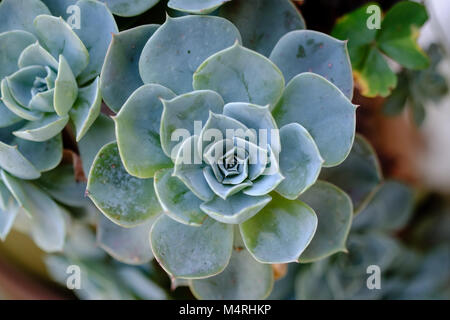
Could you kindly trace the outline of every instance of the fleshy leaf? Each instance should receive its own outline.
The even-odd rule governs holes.
[[[146,11],[151,8],[159,2],[159,0],[135,0],[129,1],[131,0],[99,0],[106,3],[111,12],[118,16],[129,17],[140,15]]]
[[[280,102],[273,111],[274,116],[279,126],[295,122],[301,124],[313,137],[322,157],[325,161],[323,165],[328,167],[337,165],[344,161],[351,149],[355,134],[355,116],[356,108],[339,89],[330,82],[321,76],[311,73],[302,73],[291,80],[287,86]]]
[[[86,134],[78,143],[78,147],[80,151],[80,156],[82,160],[83,166],[83,170],[86,175],[89,173],[92,164],[99,150],[106,144],[115,140],[114,123],[110,118],[102,114],[101,113],[89,130]]]
[[[210,148],[216,143],[224,143],[227,139],[229,140],[238,137],[243,139],[247,139],[252,142],[255,142],[257,138],[256,131],[248,128],[240,122],[230,117],[221,114],[217,114],[210,112],[207,120],[203,127],[198,140],[198,148],[200,153],[202,154]]]
[[[117,113],[133,92],[144,84],[139,74],[139,58],[143,48],[149,39],[157,29],[159,25],[144,25],[114,34],[109,48],[106,55],[100,78],[101,88],[103,98],[109,108]]]
[[[83,43],[70,27],[61,17],[57,18],[52,16],[44,15],[39,15],[34,21],[35,28],[40,41],[56,59],[62,54],[66,59],[75,77],[76,77],[87,67],[89,60],[89,54]]]
[[[34,185],[30,183],[25,183],[22,188],[29,199],[28,202],[33,206],[30,208],[33,221],[31,225],[31,236],[38,247],[39,247],[46,252],[58,252],[62,251],[66,234],[66,225],[65,216],[67,213],[52,200],[49,196]]]
[[[36,41],[35,43],[30,45],[23,50],[20,54],[18,61],[19,68],[22,68],[30,66],[34,66],[36,65],[46,67],[46,66],[51,67],[54,71],[58,70],[58,61]]]
[[[0,209],[4,210],[8,207],[9,201],[10,197],[11,199],[11,194],[5,184],[3,182],[1,178],[0,181]]]
[[[149,237],[150,229],[154,222],[153,218],[149,219],[141,225],[131,228],[125,228],[114,223],[102,215],[99,217],[99,221],[97,229],[97,241],[100,247],[110,254],[115,259],[127,264],[139,265],[147,263],[151,261],[153,257],[149,241]]]
[[[256,179],[252,181],[253,185],[247,189],[243,191],[245,194],[253,196],[259,196],[267,194],[275,189],[285,179],[284,175],[280,171],[280,169],[277,157],[270,147],[268,148],[269,156],[267,166],[261,175]]]
[[[59,63],[57,77],[55,81],[54,102],[54,106],[56,113],[60,116],[65,116],[69,111],[72,107],[74,103],[77,98],[78,92],[78,86],[74,75],[67,61],[63,55],[59,55]]]
[[[404,227],[411,216],[413,210],[414,193],[412,189],[406,185],[397,181],[389,180],[384,182],[376,192],[372,199],[364,210],[355,217],[354,224],[351,230],[372,230],[393,231],[398,230]]]
[[[272,269],[270,265],[258,263],[244,248],[234,248],[229,264],[222,273],[210,278],[191,281],[190,286],[192,292],[197,299],[220,300],[244,300],[249,299],[253,300],[260,299],[265,299],[269,294],[272,288],[274,282]]]
[[[133,227],[143,223],[151,217],[161,213],[161,208],[156,197],[153,185],[153,179],[138,179],[128,174],[122,164],[119,154],[117,143],[113,142],[106,145],[100,150],[95,159],[89,174],[87,193],[97,207],[111,220],[117,224],[126,227]]]
[[[0,99],[0,128],[3,128],[8,127],[21,121],[22,119],[9,110],[3,103]]]
[[[184,16],[186,17],[174,18],[168,17],[166,22],[156,31],[144,47],[139,63],[139,71],[144,83],[158,83],[169,88],[178,94],[180,94],[192,91],[192,76],[200,64],[211,55],[232,45],[236,40],[240,41],[240,34],[234,25],[225,19],[217,17],[207,16]],[[172,66],[167,69],[167,65]]]
[[[194,134],[200,134],[195,132],[195,122],[198,122],[198,131],[205,125],[211,112],[216,113],[222,113],[224,103],[220,95],[212,91],[204,90],[183,94],[169,101],[163,101],[164,108],[161,118],[161,146],[168,157],[175,158],[172,153],[174,149],[175,155],[178,149],[173,148],[182,142],[174,141],[174,137],[179,138],[178,136],[173,136],[174,132],[181,129],[187,130],[190,136]]]
[[[61,251],[63,247],[66,231],[66,224],[64,214],[65,214],[59,206],[44,192],[31,183],[19,180],[2,171],[1,174],[3,180],[14,197],[23,209],[33,220],[30,231],[32,237],[37,245],[46,252],[52,252]]]
[[[335,85],[350,99],[353,97],[353,80],[352,69],[348,52],[346,42],[334,38],[322,33],[310,30],[299,30],[290,32],[281,38],[270,55],[270,59],[278,66],[283,73],[287,83],[297,75],[304,72],[314,72],[324,77]]]
[[[25,158],[29,160],[38,171],[43,172],[51,170],[55,168],[60,162],[62,158],[63,150],[62,134],[58,134],[50,139],[42,142],[38,142],[16,138],[12,142],[13,145],[17,145],[19,151]]]
[[[240,225],[241,234],[246,247],[255,259],[262,263],[281,263],[296,262],[301,254],[308,245],[313,237],[317,227],[317,217],[313,210],[301,201],[297,200],[288,200],[274,194],[271,202],[258,214]]]
[[[321,157],[318,149],[313,139],[306,129],[297,123],[292,123],[282,127],[280,130],[282,149],[280,155],[280,169],[285,178],[275,190],[285,197],[292,200],[297,199],[300,194],[314,184],[320,172],[323,161]]]
[[[353,208],[351,200],[347,194],[335,186],[327,182],[319,181],[298,198],[312,207],[316,213],[318,220],[318,227],[314,237],[306,249],[300,257],[299,262],[306,263],[319,260],[341,251],[346,251],[346,243],[352,221],[353,213]]]
[[[204,176],[203,171],[202,160],[198,151],[198,136],[194,135],[186,139],[185,141],[179,149],[175,163],[173,175],[177,177],[199,198],[205,201],[211,200],[215,195],[208,185]]]
[[[13,198],[12,197],[8,199],[8,203],[6,204],[5,208],[0,207],[0,240],[4,242],[11,229],[13,225],[15,219],[18,213],[19,207]],[[0,183],[2,183],[1,181],[0,179]]]
[[[208,89],[218,92],[223,98],[226,103],[233,102],[248,102],[262,106],[269,105],[273,107],[282,95],[285,83],[280,70],[269,60],[263,56],[240,45],[237,41],[233,46],[216,53],[204,61],[198,68],[193,77],[193,86],[195,90]]]
[[[17,30],[9,31],[0,34],[0,80],[18,70],[18,59],[22,52],[26,48],[38,40],[30,33],[25,31]],[[0,3],[0,21],[2,21],[0,24],[4,21],[1,17],[2,6],[4,6],[5,2]],[[9,3],[13,2],[20,2],[13,0],[8,0]]]
[[[51,14],[47,7],[39,0],[3,0],[0,6],[0,33],[12,30],[23,30],[31,32],[34,32],[33,24],[33,20],[37,15],[44,14]]]
[[[174,169],[164,169],[157,172],[154,178],[154,183],[155,191],[161,206],[167,215],[178,222],[188,225],[196,226],[200,226],[207,217],[200,208],[200,206],[203,201],[198,198],[185,186],[183,182],[176,177],[172,175]]]
[[[320,179],[333,183],[347,193],[352,199],[354,209],[356,213],[360,212],[371,198],[377,187],[381,182],[383,177],[376,153],[367,140],[357,133],[351,152],[345,161],[337,167],[331,168],[324,168],[321,172]]]
[[[54,90],[56,89],[51,89],[44,92],[40,92],[38,93],[30,100],[29,107],[31,110],[35,110],[43,112],[54,112]]]
[[[226,201],[230,197],[235,194],[247,187],[251,186],[253,182],[245,181],[239,184],[234,185],[230,184],[223,184],[217,180],[215,176],[211,167],[204,167],[203,171],[206,181],[211,189],[213,190],[216,195]],[[238,212],[230,212],[229,214],[235,215]]]
[[[20,106],[27,107],[32,97],[32,89],[34,85],[36,78],[46,78],[47,72],[45,68],[41,66],[30,66],[21,69],[6,78],[8,85],[11,94],[14,99]],[[8,99],[8,97],[4,97],[3,99]]]
[[[36,142],[42,142],[50,139],[54,137],[63,130],[69,119],[68,115],[61,116],[61,117],[56,114],[48,114],[38,120],[33,122],[29,122],[23,127],[18,130],[13,132],[14,135],[20,138]]]
[[[27,120],[34,121],[39,119],[42,117],[42,113],[34,111],[29,110],[20,105],[11,94],[6,77],[5,79],[1,80],[1,91],[2,101],[7,108],[13,113],[22,118]]]
[[[222,198],[216,197],[209,201],[204,203],[200,206],[203,211],[214,219],[227,224],[239,224],[253,217],[265,207],[272,199],[270,195],[258,196],[249,196],[242,193],[239,193],[228,197],[225,201]]]
[[[219,273],[223,271],[229,262],[232,251],[233,241],[233,226],[221,223],[211,219],[206,219],[200,227],[189,226],[177,222],[167,216],[163,215],[154,223],[151,231],[150,238],[153,254],[159,263],[172,277],[190,279],[194,279],[205,278]]]
[[[219,15],[229,20],[237,26],[242,36],[244,46],[248,48],[256,51],[266,56],[268,56],[280,38],[289,31],[301,29],[305,29],[305,23],[299,11],[290,0],[233,0],[226,4],[220,8]]]
[[[73,165],[64,164],[50,171],[43,174],[39,180],[37,180],[37,185],[49,194],[54,199],[63,204],[73,207],[81,207],[85,205],[87,200],[84,195],[86,187],[86,182],[76,181]]]
[[[76,140],[77,142],[81,140],[95,121],[99,115],[101,110],[102,97],[101,96],[98,76],[92,83],[85,87],[79,89],[77,98],[72,108],[69,112],[70,117],[74,124],[76,129]]]
[[[214,11],[224,3],[232,0],[192,0],[188,1],[184,0],[170,0],[167,5],[171,8],[178,11],[194,14],[208,14]]]
[[[142,86],[131,95],[115,118],[117,140],[119,149],[124,166],[131,175],[142,178],[151,178],[158,170],[171,167],[173,162],[166,156],[161,148],[160,130],[161,124],[161,115],[163,112],[163,105],[159,99],[172,99],[175,95],[171,90],[156,84],[150,84]]]
[[[224,106],[223,114],[227,116],[235,119],[242,123],[249,128],[256,130],[258,137],[258,145],[265,148],[265,144],[269,144],[272,150],[275,154],[279,154],[281,149],[280,142],[280,138],[277,125],[272,115],[268,106],[264,106],[264,107],[247,103],[229,103]],[[261,141],[264,135],[263,132],[266,132],[265,137],[267,141]]]
[[[35,168],[33,164],[22,155],[16,146],[10,146],[0,141],[0,168],[1,168],[18,177],[22,179],[36,179],[40,177],[40,172]]]
[[[381,50],[404,67],[412,69],[423,69],[429,66],[429,60],[427,56],[417,44],[417,39],[419,35],[419,29],[428,19],[427,10],[423,4],[408,1],[396,4],[387,12],[382,22],[380,31],[377,36],[377,42]]]
[[[80,11],[80,28],[73,29],[88,50],[89,54],[89,63],[87,66],[77,78],[78,82],[83,85],[95,78],[100,74],[108,48],[112,38],[112,34],[117,33],[118,29],[114,18],[108,9],[107,6],[100,2],[89,0],[81,0],[76,3]]]

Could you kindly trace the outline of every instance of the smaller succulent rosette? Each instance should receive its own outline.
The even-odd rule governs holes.
[[[71,199],[71,195],[61,196],[65,191],[50,192],[40,184],[45,181],[45,185],[54,191],[61,181],[68,177],[76,185],[72,171],[58,166],[63,158],[63,146],[62,131],[70,122],[73,126],[77,141],[84,136],[99,114],[102,100],[100,92],[99,75],[111,38],[111,33],[118,30],[112,15],[103,3],[91,0],[80,0],[75,3],[80,11],[80,25],[74,28],[60,17],[52,16],[47,6],[39,0],[5,0],[0,3],[0,85],[1,89],[0,116],[0,237],[4,239],[16,221],[21,220],[14,225],[28,225],[21,230],[30,234],[40,248],[49,252],[61,250],[64,244],[65,232],[65,211],[55,200],[65,204]],[[64,176],[53,175],[52,170],[61,173],[62,169]],[[33,219],[20,219],[21,215]]]
[[[190,279],[191,289],[197,297],[239,297],[242,292],[229,280],[239,278],[244,288],[249,288],[251,297],[262,298],[270,292],[273,280],[270,264],[317,260],[343,250],[352,219],[353,207],[351,199],[342,190],[328,182],[317,181],[322,167],[333,167],[343,162],[351,150],[355,135],[355,107],[349,100],[352,94],[352,74],[345,43],[318,32],[303,30],[290,31],[278,41],[269,57],[243,46],[240,33],[231,22],[221,17],[199,15],[168,19],[162,26],[148,25],[125,31],[114,36],[102,70],[101,85],[105,101],[117,114],[114,118],[116,141],[105,145],[98,153],[90,170],[87,192],[96,205],[110,221],[131,231],[159,215],[151,226],[150,239],[153,254],[164,269],[174,278]],[[224,285],[218,291],[214,289],[218,282]],[[250,282],[261,284],[251,289]],[[119,86],[126,79],[127,87]],[[309,195],[305,201],[300,196]]]

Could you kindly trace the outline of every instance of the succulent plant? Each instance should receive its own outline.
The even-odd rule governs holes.
[[[413,212],[414,191],[406,185],[393,180],[388,180],[383,183],[376,193],[367,207],[355,217],[348,243],[349,255],[340,254],[313,264],[300,266],[297,272],[290,273],[295,276],[295,295],[297,299],[448,299],[449,290],[448,279],[450,279],[448,245],[442,242],[432,248],[422,252],[410,246],[405,245],[395,234],[404,229]],[[367,269],[371,264],[379,267],[381,271],[381,288],[372,290],[367,287],[366,283],[369,276]]]
[[[60,18],[54,17],[43,2],[36,0],[5,0],[0,3],[0,69],[1,89],[0,112],[0,180],[2,221],[0,230],[4,239],[20,211],[33,218],[30,232],[40,247],[48,251],[61,250],[65,236],[64,209],[55,200],[63,203],[70,202],[70,198],[54,196],[44,188],[40,187],[41,181],[46,181],[46,185],[58,184],[58,178],[67,177],[54,175],[50,171],[55,169],[61,162],[63,155],[62,131],[69,122],[74,125],[77,141],[82,138],[100,113],[101,99],[99,83],[99,75],[108,46],[111,40],[111,33],[118,31],[113,16],[103,3],[92,0],[80,0],[75,3],[80,10],[80,27],[73,30],[69,24]],[[66,169],[58,167],[57,171],[67,173]],[[69,171],[74,184],[73,172]]]
[[[314,261],[344,249],[353,211],[351,199],[341,190],[328,182],[316,182],[322,167],[333,167],[343,162],[349,153],[355,136],[355,107],[350,101],[353,84],[350,64],[345,43],[318,32],[303,30],[287,32],[274,46],[269,58],[243,46],[240,33],[231,22],[221,17],[202,15],[190,15],[177,18],[168,17],[164,25],[144,25],[114,35],[102,70],[101,87],[105,102],[117,114],[114,118],[116,140],[104,145],[96,156],[90,169],[86,193],[107,218],[111,226],[101,239],[121,237],[120,245],[129,249],[114,248],[115,257],[130,262],[131,247],[138,248],[149,231],[153,255],[173,279],[187,279],[196,297],[221,298],[264,298],[270,291],[274,278],[269,264],[305,260]],[[307,203],[298,199],[307,189],[311,195]],[[231,280],[237,277],[242,280],[238,288]],[[303,26],[303,18],[295,11],[297,21]],[[83,159],[84,138],[79,143]],[[317,209],[308,203],[325,204]],[[267,46],[260,46],[259,50],[267,52]]]

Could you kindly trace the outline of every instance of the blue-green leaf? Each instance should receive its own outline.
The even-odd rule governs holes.
[[[352,199],[354,210],[357,213],[364,209],[364,208],[370,200],[383,178],[379,162],[375,151],[366,139],[360,135],[356,134],[354,143],[350,153],[346,160],[337,167],[329,168],[324,168],[321,172],[320,179],[333,183],[347,193]]]
[[[222,198],[216,197],[209,201],[204,203],[200,207],[204,212],[213,218],[221,222],[229,224],[239,224],[253,217],[265,207],[272,199],[270,195],[258,196],[249,196],[242,193],[238,193],[229,197],[225,201]]]
[[[258,135],[257,140],[259,146],[265,148],[265,144],[269,144],[273,152],[278,155],[281,150],[280,138],[277,125],[272,115],[268,106],[260,106],[247,103],[242,103],[239,102],[235,103],[229,103],[224,106],[223,114],[236,120],[237,120],[249,128],[256,130]]]
[[[198,150],[198,136],[194,135],[186,139],[185,141],[179,149],[175,162],[173,175],[177,177],[199,198],[205,201],[211,200],[214,196],[214,193],[208,185],[204,176],[203,171],[202,159]]]
[[[198,68],[193,77],[193,86],[195,90],[208,89],[218,92],[223,98],[226,103],[233,102],[248,102],[262,106],[269,105],[273,108],[281,96],[285,85],[283,76],[278,68],[269,60],[263,56],[240,45],[237,41],[233,46],[216,53],[204,61]]]
[[[161,115],[163,112],[163,105],[159,99],[172,99],[175,95],[171,90],[156,84],[149,84],[142,86],[131,95],[115,118],[116,132],[119,150],[125,167],[128,173],[134,176],[142,178],[148,178],[153,177],[158,170],[171,167],[173,162],[166,156],[161,148],[160,130],[161,126]]]
[[[62,54],[66,59],[75,77],[77,77],[87,66],[89,62],[89,54],[84,44],[71,28],[61,17],[57,18],[52,16],[44,15],[39,15],[34,21],[36,32],[41,43],[57,60]]]
[[[155,191],[161,206],[167,215],[178,222],[194,226],[200,226],[207,217],[200,208],[200,206],[203,201],[198,198],[185,186],[183,182],[173,175],[173,169],[162,169],[155,174],[154,182]]]
[[[126,17],[136,16],[141,14],[151,8],[159,2],[159,0],[103,0],[99,1],[105,2],[110,10],[116,15]]]
[[[332,184],[322,181],[319,181],[298,198],[312,207],[316,213],[318,220],[318,227],[314,237],[306,249],[300,257],[299,262],[303,263],[307,263],[325,258],[337,252],[346,252],[346,243],[352,221],[353,213],[353,208],[351,200],[347,194]]]
[[[185,12],[193,14],[208,14],[214,11],[219,7],[226,2],[230,1],[232,0],[188,0],[190,1],[182,0],[170,0],[168,3],[168,7],[178,11]]]
[[[259,263],[250,255],[246,249],[236,247],[233,251],[229,264],[222,273],[210,278],[190,281],[190,287],[192,292],[197,299],[218,300],[248,300],[265,299],[269,294],[272,289],[274,280],[271,266]]]
[[[89,53],[89,63],[87,66],[77,78],[78,82],[82,85],[97,77],[100,73],[113,34],[119,32],[114,18],[106,5],[100,2],[91,0],[79,0],[76,4],[80,10],[80,28],[73,29],[75,32],[86,47]]]
[[[219,15],[229,20],[236,25],[242,35],[243,45],[248,48],[256,51],[266,56],[268,56],[279,39],[286,33],[290,31],[305,28],[305,23],[299,11],[291,0],[233,0],[226,4],[220,8]]]
[[[394,180],[387,180],[377,190],[367,207],[355,217],[354,223],[352,230],[370,230],[393,231],[403,228],[411,216],[413,209],[414,193],[411,188],[404,184]]]
[[[149,219],[144,223],[138,226],[131,228],[125,228],[114,223],[105,217],[106,216],[100,215],[97,230],[97,241],[100,247],[110,254],[115,259],[127,264],[140,265],[150,262],[153,258],[149,240],[150,229],[154,222],[153,218]]]
[[[42,117],[42,113],[40,112],[28,110],[19,104],[12,95],[6,78],[1,80],[1,91],[2,101],[7,108],[13,113],[22,118],[27,120],[34,121],[39,119]]]
[[[56,113],[60,116],[65,116],[69,111],[72,107],[74,103],[77,98],[78,92],[78,86],[74,75],[67,61],[63,55],[59,55],[59,63],[57,77],[55,81],[54,96],[54,106]]]
[[[321,155],[324,160],[324,166],[329,167],[337,165],[344,161],[351,149],[355,134],[355,125],[356,121],[355,116],[356,108],[339,89],[330,82],[321,76],[311,73],[302,73],[291,80],[287,86],[280,102],[273,111],[274,116],[279,126],[295,122],[299,123],[310,133],[318,147]]]
[[[167,216],[163,215],[155,222],[152,228],[150,238],[153,254],[165,271],[175,278],[196,279],[210,277],[223,271],[229,262],[232,250],[233,240],[233,226],[221,223],[211,219],[206,219],[200,227],[189,226],[177,222]]]
[[[205,125],[211,112],[216,113],[222,113],[224,103],[219,94],[209,90],[204,90],[183,94],[169,101],[163,101],[164,109],[161,118],[161,145],[166,155],[174,159],[179,148],[173,148],[181,142],[173,140],[180,137],[174,135],[175,131],[185,129],[190,136],[194,134],[200,134],[195,132],[195,122],[197,122],[197,129],[199,130]]]
[[[304,72],[314,72],[324,77],[335,85],[350,99],[353,97],[353,80],[352,69],[348,52],[346,42],[331,37],[325,34],[319,32],[308,30],[291,31],[280,39],[270,55],[270,59],[280,68],[287,82],[288,82],[297,75]]]
[[[12,227],[19,210],[19,207],[16,201],[11,197],[10,197],[5,207],[3,209],[0,205],[0,240],[5,241],[6,238],[10,231]],[[0,183],[2,183],[1,181],[0,179]]]
[[[30,66],[37,66],[35,65],[46,67],[46,66],[51,67],[54,71],[58,70],[58,61],[36,41],[35,43],[28,46],[21,52],[18,60],[18,64],[19,68],[22,68]]]
[[[101,211],[111,220],[119,225],[127,227],[133,227],[142,224],[148,219],[160,213],[161,209],[156,197],[153,185],[153,179],[139,179],[128,174],[122,164],[119,154],[117,143],[113,142],[106,145],[100,150],[95,159],[89,174],[87,189],[87,193],[97,207]]]
[[[0,168],[1,168],[18,177],[22,179],[36,179],[40,177],[40,172],[35,168],[33,164],[22,155],[16,146],[11,146],[0,141]]]
[[[119,111],[125,102],[136,89],[144,84],[139,74],[139,58],[144,47],[148,40],[158,28],[158,25],[151,24],[140,26],[114,34],[110,46],[106,55],[102,70],[100,79],[102,95],[104,100],[110,109],[116,112]]]
[[[38,40],[32,34],[26,31],[16,30],[7,31],[0,34],[0,80],[18,70],[18,59],[22,52],[26,48]],[[0,12],[5,4],[4,1],[0,6]],[[12,1],[6,1],[9,2],[17,2],[14,0]],[[0,21],[4,22],[2,18]],[[0,15],[1,18],[1,12]]]
[[[16,138],[12,141],[12,145],[17,145],[19,151],[25,158],[29,160],[38,171],[43,172],[49,171],[55,168],[60,162],[62,158],[63,152],[63,148],[62,135],[58,134],[52,138],[42,142],[38,142]]]
[[[314,184],[320,172],[323,161],[321,157],[318,149],[312,137],[302,126],[297,123],[292,123],[282,127],[280,132],[282,147],[279,157],[281,172],[285,177],[276,190],[280,194],[285,197],[292,200],[297,199],[300,194]]]
[[[274,194],[271,202],[258,214],[240,225],[241,234],[246,247],[255,259],[263,263],[281,263],[296,262],[300,256],[312,239],[317,227],[317,216],[311,208],[299,200],[288,200]]]
[[[9,110],[3,103],[0,99],[0,128],[3,128],[8,127],[21,121],[22,119]]]
[[[93,124],[90,129],[82,139],[78,142],[78,146],[83,165],[83,169],[86,174],[88,174],[90,170],[92,164],[99,150],[106,144],[115,140],[114,123],[110,118],[102,114],[100,115]]]
[[[68,114],[61,117],[55,114],[48,114],[38,120],[33,122],[29,122],[23,127],[18,130],[13,132],[14,135],[20,138],[36,142],[42,142],[48,140],[52,138],[62,131],[69,119]]]
[[[75,126],[76,132],[76,142],[80,141],[88,131],[99,115],[101,110],[102,97],[100,91],[99,80],[98,76],[92,83],[85,87],[79,89],[77,98],[75,101],[73,106],[69,112],[70,118],[73,122]]]
[[[222,18],[209,16],[185,16],[187,17],[173,18],[167,17],[167,21],[156,31],[144,47],[139,63],[139,71],[144,83],[158,83],[169,88],[178,94],[189,92],[193,90],[192,85],[192,76],[200,64],[211,55],[219,51],[232,45],[236,40],[240,40],[240,36],[238,30],[228,21]],[[170,68],[166,67],[170,64]]]
[[[31,32],[34,32],[33,23],[34,18],[39,15],[44,14],[51,14],[47,7],[39,0],[3,0],[0,4],[0,33],[12,30],[23,30]]]

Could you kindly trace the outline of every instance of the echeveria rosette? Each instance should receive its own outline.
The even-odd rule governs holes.
[[[76,4],[80,9],[81,29],[73,30],[63,19],[52,16],[46,5],[38,0],[3,0],[0,5],[0,73],[1,89],[0,112],[0,187],[2,191],[2,220],[0,224],[0,234],[4,239],[18,216],[27,216],[31,218],[25,231],[30,233],[39,247],[46,251],[59,251],[63,247],[65,235],[65,210],[56,203],[55,199],[64,204],[73,197],[69,195],[61,196],[63,189],[55,193],[40,185],[54,170],[58,171],[63,154],[62,131],[70,121],[74,125],[78,141],[85,134],[100,112],[101,99],[98,76],[111,38],[111,32],[116,32],[117,28],[113,17],[104,4],[91,0],[79,0]],[[62,176],[54,176],[50,184],[57,185],[60,178],[70,176],[74,184],[73,170]],[[97,27],[100,20],[102,27]]]
[[[62,154],[61,132],[70,120],[74,124],[76,131],[76,139],[80,141],[100,112],[101,98],[98,77],[111,37],[110,33],[118,31],[113,17],[104,4],[91,0],[81,0],[76,3],[82,12],[80,29],[74,30],[61,18],[53,17],[42,2],[35,0],[30,2],[6,0],[1,3],[0,44],[3,49],[0,54],[1,101],[0,108],[1,127],[9,128],[14,138],[9,141],[0,140],[0,167],[11,174],[23,179],[38,179],[40,174],[55,167],[61,158]],[[43,148],[51,150],[38,156],[34,150]],[[102,29],[97,27],[98,21],[93,21],[94,16],[102,21]],[[94,28],[98,35],[91,35]]]
[[[105,100],[117,114],[114,118],[117,142],[112,142],[101,149],[94,162],[89,176],[88,193],[98,207],[110,220],[124,227],[133,228],[162,213],[151,228],[150,237],[154,257],[173,278],[189,279],[194,293],[201,298],[209,294],[216,283],[228,283],[227,296],[246,288],[233,286],[229,279],[238,273],[256,271],[253,275],[264,283],[254,294],[255,299],[267,296],[273,281],[269,264],[296,262],[307,252],[307,261],[314,261],[344,249],[353,211],[351,200],[343,191],[329,183],[316,181],[322,167],[331,167],[340,164],[349,154],[355,135],[355,107],[350,101],[352,83],[350,63],[344,43],[318,32],[299,30],[288,33],[279,41],[269,58],[242,46],[239,31],[227,19],[202,15],[168,19],[162,26],[148,25],[129,30],[114,36],[102,71],[101,86],[105,93]],[[130,85],[120,90],[117,81],[126,78]],[[298,199],[307,189],[310,194],[304,201]],[[149,200],[149,196],[158,200],[158,207]]]

